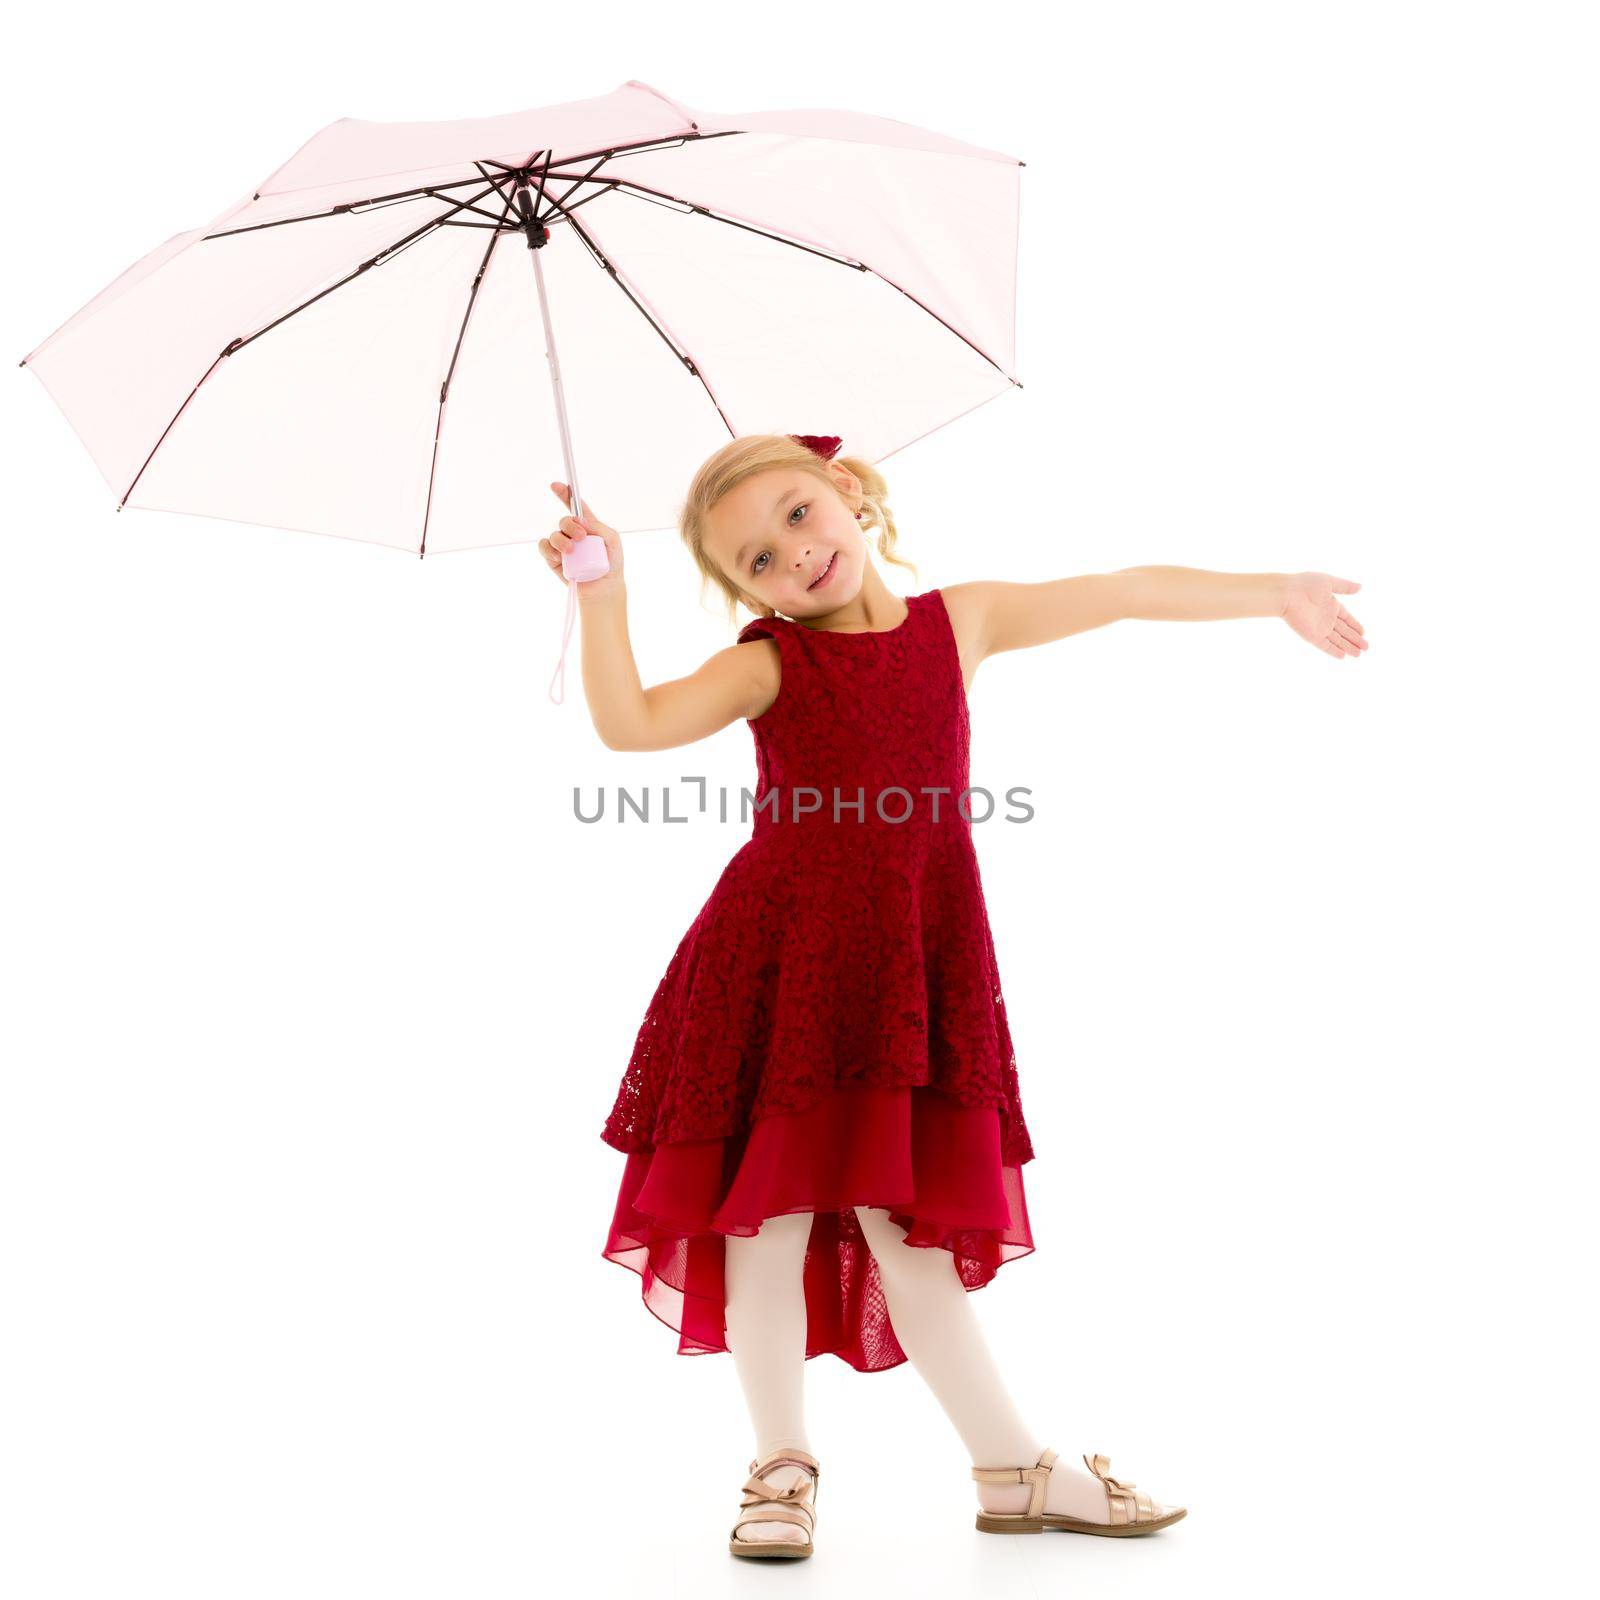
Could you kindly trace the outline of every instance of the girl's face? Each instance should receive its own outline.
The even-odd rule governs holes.
[[[839,492],[803,469],[775,468],[751,476],[725,495],[708,513],[705,551],[742,593],[791,618],[823,617],[851,601],[860,590],[868,547],[853,509],[845,500],[858,498],[861,484],[849,473],[834,473]]]

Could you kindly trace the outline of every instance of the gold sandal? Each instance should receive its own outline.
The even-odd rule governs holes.
[[[1159,1506],[1131,1482],[1122,1482],[1109,1475],[1109,1460],[1105,1455],[1083,1456],[1086,1466],[1104,1485],[1110,1509],[1110,1523],[1092,1522],[1043,1511],[1049,1477],[1058,1454],[1047,1447],[1034,1467],[998,1469],[972,1467],[971,1474],[975,1481],[993,1483],[1030,1483],[1031,1493],[1027,1511],[1018,1513],[977,1512],[977,1530],[994,1533],[1039,1533],[1048,1528],[1104,1536],[1140,1536],[1170,1525],[1186,1516],[1186,1508]]]
[[[820,1474],[817,1459],[801,1449],[785,1449],[760,1462],[753,1461],[743,1490],[742,1511],[730,1532],[730,1552],[742,1556],[785,1558],[811,1557],[813,1551],[812,1536],[815,1524],[815,1492]],[[741,1538],[737,1530],[748,1522],[785,1521],[806,1528],[807,1538],[802,1542],[785,1539],[759,1540]],[[778,1491],[762,1474],[784,1465],[800,1467],[811,1476],[798,1479],[792,1487]]]

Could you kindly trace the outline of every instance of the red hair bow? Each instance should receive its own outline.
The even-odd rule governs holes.
[[[831,459],[839,451],[842,441],[838,436],[817,436],[790,434],[789,437],[826,460]]]

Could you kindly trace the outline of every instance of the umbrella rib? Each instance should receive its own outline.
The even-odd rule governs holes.
[[[871,275],[903,294],[928,315],[933,318],[1014,383],[1015,379],[982,348],[894,280],[867,263],[843,257],[739,220],[722,215],[701,204],[626,179],[609,178],[587,178],[580,180],[622,192],[641,199],[652,197],[684,206],[689,214],[697,214],[762,236]],[[565,178],[572,175],[559,173],[554,176]]]
[[[620,154],[636,153],[658,147],[664,149],[689,143],[739,135],[746,130],[729,129],[711,133],[691,132],[660,136],[625,144],[614,144],[565,155],[555,164],[562,165],[586,161],[598,156],[607,159]],[[508,175],[517,176],[531,164],[531,160],[520,169],[486,158],[484,164],[496,167]]]
[[[504,214],[497,219],[492,212],[474,204],[468,203],[465,208],[478,216],[487,218],[492,223],[497,225],[504,221]],[[497,183],[495,187],[496,194],[500,191]],[[444,196],[435,196],[442,199],[450,197]]]
[[[480,180],[472,177],[464,177],[346,202],[324,211],[283,218],[206,235],[206,239],[347,213],[354,210],[379,206],[383,203],[428,195],[436,190],[467,186]],[[582,162],[598,156],[601,162],[618,154],[632,153],[656,147],[667,148],[694,140],[726,137],[743,130],[726,130],[717,133],[664,136],[631,144],[610,146],[603,150],[590,150],[563,157],[562,164]],[[484,168],[491,167],[512,178],[518,175],[519,169],[488,158],[473,161],[484,181],[500,185]],[[262,195],[258,192],[252,195],[252,201],[261,199]]]
[[[154,456],[199,389],[225,357],[231,354],[238,344],[237,339],[221,351],[196,383],[164,429],[116,507],[118,511],[122,509]]]
[[[474,161],[475,165],[485,181],[493,186],[497,197],[504,195],[508,211],[514,206],[515,190],[514,183],[505,177],[489,172],[482,161]]]
[[[387,208],[414,200],[426,198],[448,200],[453,197],[438,191],[486,180],[471,177],[452,184],[440,184],[410,192],[406,196],[340,204],[326,211],[253,224],[205,235],[205,241],[253,231],[259,231],[301,221],[325,219],[330,217]],[[479,215],[492,218],[494,214],[482,210],[469,201],[462,205]],[[499,192],[499,180],[488,179],[495,192]]]
[[[608,177],[580,179],[598,186],[614,188],[639,197],[653,197],[682,206],[690,213],[702,215],[714,220],[755,233],[858,271],[871,271],[864,263],[819,248],[754,225],[720,214],[701,204],[629,179]],[[567,178],[573,174],[557,173],[556,177]]]
[[[593,238],[576,222],[569,219],[570,224],[593,258],[611,278],[652,326],[680,362],[698,375],[696,365],[626,285],[614,263],[609,260]]]
[[[381,250],[344,277],[249,335],[236,337],[221,351],[194,386],[160,435],[119,502],[117,510],[122,509],[161,446],[200,388],[225,358],[373,267],[393,258],[427,233],[435,230],[457,211],[463,209],[470,201],[460,203]],[[491,191],[499,192],[497,185],[492,185],[471,198],[475,201]]]
[[[472,203],[463,200],[385,247],[342,278],[249,335],[235,341],[233,348],[241,348],[375,266],[383,264],[428,233],[443,225],[448,219]],[[476,201],[491,191],[498,192],[497,186],[492,185],[471,198]]]
[[[978,345],[898,283],[869,265],[865,268],[872,275],[899,292],[958,338],[1011,382],[1015,387],[1022,388],[1021,383]]]
[[[598,244],[568,212],[567,221],[595,260],[640,312],[682,363],[701,383],[718,414],[732,437],[736,435],[736,431],[698,365],[657,320],[628,287],[616,265],[608,258]]]
[[[534,221],[541,226],[549,219],[564,217],[597,264],[603,268],[674,354],[700,382],[731,435],[735,432],[715,395],[695,362],[627,286],[618,270],[598,244],[570,214],[576,207],[565,206],[566,194],[559,200],[548,192],[552,152],[546,150],[544,166],[536,176],[537,199],[534,203]],[[538,216],[539,202],[548,202],[549,208],[542,217]],[[575,183],[565,192],[569,196],[576,187]],[[524,172],[532,168],[531,156]],[[600,160],[608,159],[611,152],[607,152]],[[596,162],[593,172],[602,162]]]
[[[611,157],[612,152],[606,152],[600,156],[584,175],[574,179],[570,186],[558,200],[552,200],[552,204],[556,210],[576,209],[576,207],[567,208],[566,202],[582,183],[590,181],[594,172]],[[587,198],[592,200],[605,192],[603,187]],[[579,205],[589,202],[580,200]]]
[[[429,197],[444,199],[450,198],[435,192],[486,182],[498,190],[498,181],[480,169],[479,175],[342,203],[323,211],[282,218],[207,234],[203,238],[208,240],[310,220],[316,220],[366,209],[383,209],[388,205],[410,199]],[[253,199],[261,198],[258,193]]]
[[[464,342],[465,335],[480,287],[501,233],[500,227],[492,234],[472,284],[455,347],[440,392],[423,527],[419,547],[419,557],[425,556],[426,539],[429,524],[444,412],[449,390]],[[506,200],[501,222],[510,214],[515,194]]]
[[[566,215],[588,204],[610,192],[607,188],[600,188],[586,198],[570,204],[563,203],[561,210],[561,215]],[[561,221],[561,216],[557,215],[552,219],[557,222]]]

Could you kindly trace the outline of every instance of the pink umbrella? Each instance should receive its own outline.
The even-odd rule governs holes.
[[[576,456],[604,484],[608,519],[622,532],[672,526],[691,464],[737,433],[814,431],[842,435],[850,452],[877,462],[1013,386],[1020,160],[897,121],[843,110],[700,113],[633,79],[608,95],[490,118],[417,124],[338,120],[207,226],[176,234],[125,271],[26,357],[124,505],[337,535],[422,554],[526,542],[542,536],[524,488],[532,467],[560,447],[575,507],[581,506]],[[565,566],[573,582],[605,570],[602,541],[590,539],[598,567]],[[542,351],[552,382],[532,381]],[[570,587],[560,677],[576,594]]]

